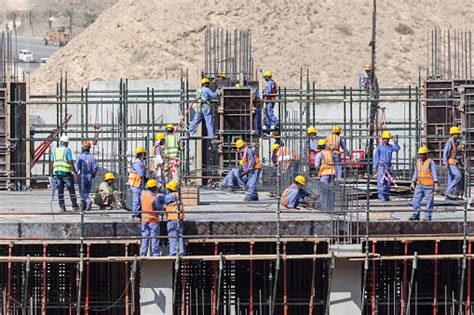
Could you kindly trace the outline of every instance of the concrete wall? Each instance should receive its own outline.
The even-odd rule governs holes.
[[[173,261],[142,261],[140,266],[141,270],[140,301],[141,314],[146,315],[173,314],[172,300],[173,290]]]

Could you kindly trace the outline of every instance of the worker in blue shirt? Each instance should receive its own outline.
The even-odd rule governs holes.
[[[242,139],[238,139],[235,143],[238,152],[241,154],[243,163],[243,174],[248,176],[247,184],[248,188],[246,196],[244,201],[259,201],[257,190],[257,182],[261,169],[260,159],[256,154],[254,150],[245,143]]]
[[[164,202],[166,211],[167,221],[167,230],[169,239],[170,249],[169,247],[170,256],[176,256],[179,247],[179,254],[180,256],[184,255],[183,227],[184,215],[184,210],[182,202],[179,202],[181,209],[179,212],[178,207],[178,183],[175,181],[171,181],[166,184],[167,193],[166,193]]]
[[[157,181],[154,179],[149,179],[146,184],[147,189],[142,191],[141,197],[142,213],[141,220],[142,218],[141,229],[142,240],[141,249],[141,256],[147,256],[150,244],[151,242],[151,254],[154,256],[161,256],[160,243],[160,212],[164,210],[163,204],[164,200],[164,196],[158,194],[159,190]]]
[[[372,81],[374,84],[372,94],[373,99],[378,99],[380,95],[380,92],[377,78],[375,74],[376,73],[373,73],[374,79],[372,79],[371,74],[372,67],[371,64],[367,64],[364,69],[364,73],[359,76],[359,88],[362,89],[366,90],[367,94],[371,93],[371,89]]]
[[[217,98],[220,94],[220,91],[213,92],[209,87],[210,82],[208,78],[203,78],[201,81],[202,88],[198,95],[198,108],[192,121],[190,124],[188,132],[190,136],[194,136],[199,125],[204,118],[205,120],[207,129],[208,137],[213,139],[214,135],[214,130],[212,112],[212,108],[211,99]]]
[[[393,170],[391,161],[393,152],[396,152],[400,150],[400,147],[397,142],[392,135],[387,131],[382,132],[382,139],[383,143],[378,145],[375,150],[374,155],[373,166],[374,172],[377,172],[377,176],[378,196],[379,200],[386,201],[390,201],[390,189],[392,178]],[[390,144],[390,139],[393,139],[394,144]]]
[[[272,78],[272,72],[266,71],[263,75],[264,80],[267,82],[266,88],[263,94],[263,99],[265,100],[266,116],[265,123],[267,132],[271,130],[273,125],[274,130],[278,130],[280,123],[274,112],[274,109],[277,91],[277,86],[275,82]]]
[[[244,188],[247,182],[248,177],[243,172],[243,162],[241,159],[239,162],[239,167],[235,167],[230,170],[224,179],[223,186],[231,190]]]
[[[309,172],[311,177],[315,177],[317,173],[315,169],[315,161],[317,153],[319,153],[318,144],[317,129],[314,127],[309,127],[307,130],[308,139],[308,143],[303,147],[302,151],[302,156],[306,156],[307,157],[307,161],[309,161]],[[309,153],[308,154],[308,149],[309,149]],[[307,146],[309,145],[309,148]]]
[[[341,155],[350,156],[350,153],[345,144],[344,138],[340,135],[342,131],[342,127],[338,125],[332,126],[332,134],[328,135],[326,139],[326,147],[333,152],[336,166],[337,179],[342,179],[342,159]]]
[[[424,220],[431,221],[432,214],[432,210],[434,207],[434,192],[438,190],[438,180],[435,163],[428,156],[428,149],[424,146],[418,149],[418,153],[421,158],[416,161],[415,170],[412,179],[411,190],[414,191],[413,199],[412,203],[414,211],[409,220],[419,220],[420,216],[421,202],[424,196],[426,200],[426,210]]]
[[[316,195],[311,194],[304,188],[306,183],[304,177],[298,174],[295,178],[293,183],[283,191],[281,198],[281,203],[284,207],[297,209],[300,204],[304,201],[305,197],[311,198],[312,199],[316,199]]]
[[[128,179],[128,184],[132,192],[132,206],[133,214],[132,218],[141,218],[141,194],[145,186],[145,167],[144,163],[145,149],[142,147],[138,147],[134,150],[135,158],[132,162]]]
[[[253,101],[255,105],[255,109],[253,113],[252,114],[253,126],[253,130],[257,130],[258,134],[258,136],[261,136],[263,132],[263,125],[262,116],[263,104],[259,94],[259,89],[258,87],[254,87],[253,89],[252,87],[253,93]]]
[[[448,170],[448,181],[446,190],[445,195],[447,199],[456,199],[455,191],[457,184],[461,181],[462,176],[458,167],[461,161],[461,157],[458,151],[459,141],[461,131],[459,127],[455,126],[450,128],[450,134],[451,136],[446,143],[444,148],[442,161],[444,168]]]
[[[75,167],[78,173],[78,184],[79,192],[81,196],[81,205],[83,209],[91,210],[92,202],[89,196],[92,186],[93,179],[96,175],[98,171],[99,166],[95,157],[90,153],[91,145],[90,141],[84,140],[82,143],[82,153],[78,156]]]

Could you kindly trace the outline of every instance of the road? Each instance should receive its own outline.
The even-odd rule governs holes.
[[[28,49],[32,51],[35,63],[25,64],[27,63],[20,63],[19,65],[22,69],[31,71],[35,69],[39,66],[39,61],[43,58],[49,58],[50,55],[60,48],[52,45],[47,45],[49,46],[44,45],[43,38],[35,37],[30,37],[18,36],[16,41],[17,45],[17,49],[16,58],[18,58],[18,52],[23,49]],[[15,40],[13,37],[13,46],[15,49]]]

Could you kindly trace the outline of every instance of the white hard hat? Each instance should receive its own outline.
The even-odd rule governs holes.
[[[59,140],[61,141],[59,142],[69,142],[69,137],[66,135],[62,135]]]

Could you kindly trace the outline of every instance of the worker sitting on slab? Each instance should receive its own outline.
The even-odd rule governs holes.
[[[256,154],[253,148],[249,147],[241,138],[234,143],[239,153],[241,154],[243,162],[243,173],[248,176],[248,180],[247,184],[248,188],[246,196],[244,201],[258,201],[257,184],[258,177],[261,170],[261,166],[259,157]]]
[[[374,151],[373,168],[374,171],[377,175],[378,199],[382,201],[390,201],[390,187],[393,180],[393,170],[391,161],[393,152],[396,152],[400,150],[400,147],[394,137],[387,131],[382,132],[382,143],[377,146]],[[394,140],[394,144],[390,144],[390,139]]]
[[[272,161],[274,166],[277,167],[281,165],[283,171],[287,171],[291,169],[295,172],[298,172],[299,164],[299,156],[293,151],[287,147],[281,145],[276,143],[271,146],[272,156]]]
[[[332,127],[332,134],[328,135],[326,139],[326,148],[333,152],[336,167],[336,171],[337,179],[342,179],[342,163],[341,165],[342,160],[341,155],[349,156],[350,153],[345,144],[345,142],[341,135],[342,129],[340,125],[336,125]]]
[[[111,173],[107,173],[104,175],[103,182],[99,186],[95,195],[94,201],[100,208],[102,210],[106,209],[106,207],[110,207],[111,209],[122,208],[122,196],[121,192],[118,192],[113,185],[115,181],[115,176]]]
[[[248,177],[247,175],[243,173],[243,162],[241,159],[239,162],[239,167],[235,167],[230,170],[224,179],[223,186],[228,189],[231,190],[236,190],[245,188],[247,183]]]
[[[70,148],[68,148],[69,140],[69,136],[64,135],[59,138],[59,146],[54,151],[52,157],[52,162],[50,165],[50,173],[55,179],[57,184],[59,204],[61,210],[66,211],[64,196],[64,186],[66,186],[70,195],[73,210],[77,211],[79,209],[75,192],[74,181],[74,176],[77,176],[72,156],[72,152]]]
[[[442,161],[444,168],[448,170],[448,180],[447,187],[445,193],[446,199],[456,199],[455,191],[457,185],[460,181],[462,177],[460,171],[458,167],[462,162],[461,155],[459,152],[460,138],[461,132],[460,127],[454,126],[450,128],[450,134],[451,136],[446,143],[444,148]]]
[[[79,191],[81,198],[81,206],[85,209],[90,210],[92,203],[89,196],[92,188],[93,179],[94,179],[98,171],[99,166],[95,157],[90,153],[91,145],[90,141],[84,140],[82,143],[82,153],[78,156],[75,167],[77,171],[78,175],[78,185]]]
[[[313,127],[309,127],[307,130],[308,140],[306,151],[305,150],[304,155],[308,157],[309,165],[309,172],[311,177],[312,177],[316,176],[317,172],[315,170],[314,165],[316,156],[319,151],[317,143],[318,143],[317,134],[317,129]],[[308,156],[308,152],[309,150],[309,154]]]
[[[162,203],[154,201],[158,197],[165,198],[162,196],[158,196],[158,185],[157,180],[151,179],[146,182],[146,190],[142,191],[141,196],[142,219],[141,230],[142,239],[141,250],[141,256],[147,256],[150,242],[151,240],[151,252],[152,256],[161,256],[159,235],[160,233],[160,215],[159,211],[163,211]]]
[[[180,152],[183,148],[183,144],[175,130],[174,124],[166,124],[166,133],[164,145],[163,154],[165,166],[166,172],[165,170],[166,179],[171,180],[178,181],[178,172],[180,161]]]
[[[265,90],[263,94],[263,98],[265,101],[266,116],[265,119],[265,130],[268,134],[272,130],[279,130],[279,126],[280,122],[274,113],[274,109],[277,92],[277,86],[275,82],[272,78],[272,72],[266,71],[263,75],[264,79],[267,83]]]
[[[211,99],[216,98],[220,95],[220,90],[213,92],[209,87],[210,82],[208,78],[203,78],[201,81],[202,88],[197,96],[198,102],[195,115],[192,121],[189,126],[188,134],[191,136],[195,135],[198,127],[204,118],[205,120],[207,129],[208,137],[213,139],[214,135],[214,130],[212,112],[212,108]]]
[[[141,199],[141,194],[145,186],[145,168],[144,163],[145,149],[142,147],[138,147],[134,150],[135,158],[131,165],[130,171],[128,179],[128,184],[132,192],[132,206],[133,214],[132,218],[140,218],[141,206],[140,197]]]
[[[305,178],[301,175],[295,176],[294,182],[283,191],[281,198],[281,203],[284,207],[297,209],[300,204],[304,203],[304,198],[307,197],[316,200],[317,196],[308,192],[304,187],[306,184]]]
[[[164,147],[166,137],[164,133],[158,133],[155,137],[156,142],[152,150],[152,161],[150,164],[150,171],[151,177],[155,178],[161,187],[164,183]]]
[[[169,181],[166,185],[167,192],[165,196],[164,202],[166,211],[167,221],[167,231],[169,239],[170,249],[170,256],[176,256],[179,247],[179,256],[184,255],[183,228],[184,213],[184,209],[183,205],[181,201],[178,197],[178,182],[174,181]],[[181,208],[178,211],[178,202]]]
[[[336,175],[336,171],[334,163],[334,156],[332,152],[326,148],[326,140],[321,138],[318,142],[318,149],[321,151],[316,155],[315,162],[315,168],[318,173],[319,180],[322,184],[320,185],[319,194],[321,197],[320,203],[322,209],[331,209],[333,205],[334,201],[334,193],[333,188],[328,185],[333,183]]]
[[[438,183],[438,179],[436,171],[436,166],[433,160],[428,157],[428,151],[427,147],[423,146],[418,151],[420,158],[416,161],[415,170],[412,178],[412,182],[410,187],[412,191],[414,191],[413,199],[412,203],[414,211],[409,220],[419,220],[420,216],[421,202],[424,196],[426,202],[426,208],[424,220],[430,221],[432,217],[432,210],[434,207],[434,193],[439,190]]]

